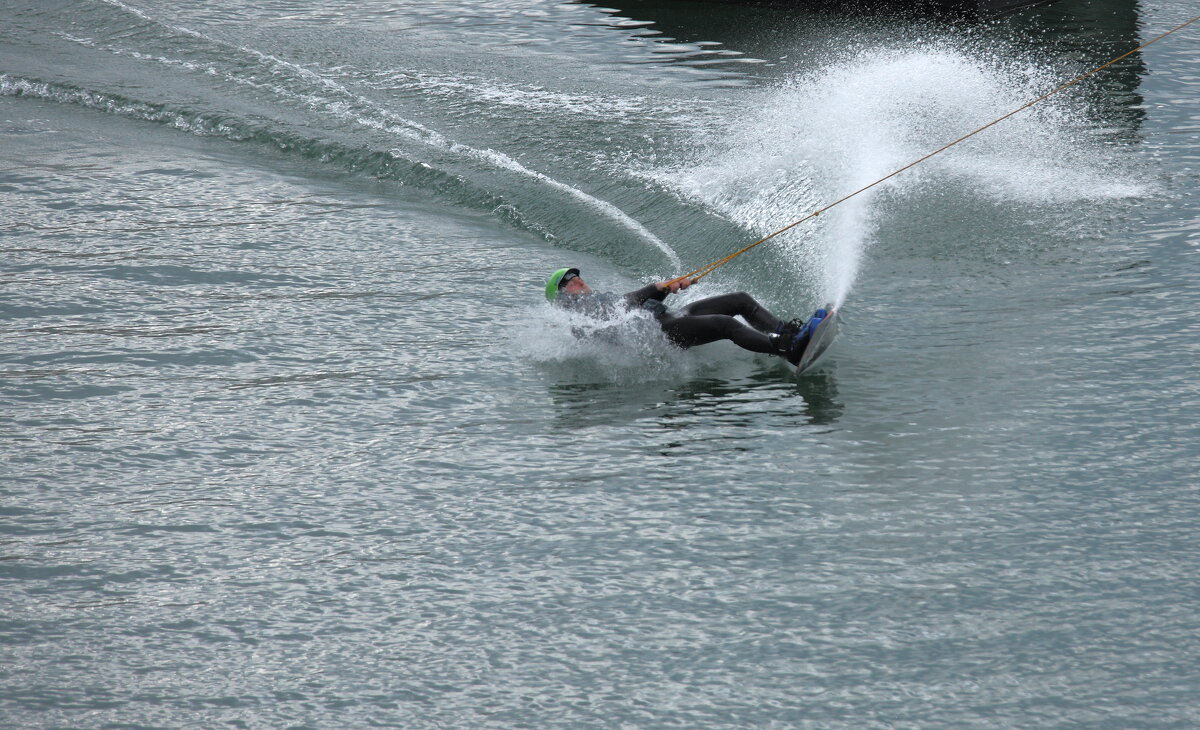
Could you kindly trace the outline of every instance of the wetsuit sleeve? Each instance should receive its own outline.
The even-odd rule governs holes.
[[[637,308],[647,301],[651,300],[662,301],[668,295],[669,291],[665,290],[658,290],[655,283],[651,284],[624,295],[624,299],[631,308]]]

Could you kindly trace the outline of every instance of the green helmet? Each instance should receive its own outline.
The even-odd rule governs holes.
[[[554,302],[557,298],[564,279],[569,273],[578,276],[580,272],[578,268],[561,268],[552,273],[547,281],[545,289],[545,294],[548,301]]]

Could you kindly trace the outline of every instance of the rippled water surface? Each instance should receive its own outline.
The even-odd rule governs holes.
[[[521,728],[1191,728],[1200,726],[1199,494],[1200,190],[1198,25],[728,264],[681,299],[744,289],[785,317],[839,301],[846,325],[823,369],[796,379],[780,361],[720,344],[682,353],[635,326],[619,341],[573,338],[573,323],[541,300],[548,271],[576,264],[598,288],[623,290],[707,264],[1188,19],[1190,3],[1068,0],[1001,20],[854,18],[665,0],[597,4],[532,0],[328,3],[240,0],[178,5],[154,0],[3,0],[0,69],[0,726],[28,728],[286,727]]]

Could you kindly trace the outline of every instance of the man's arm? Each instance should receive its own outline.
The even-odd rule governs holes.
[[[631,308],[638,308],[645,302],[651,300],[662,301],[669,293],[673,293],[686,288],[692,284],[692,280],[686,279],[655,282],[624,295],[624,299]]]

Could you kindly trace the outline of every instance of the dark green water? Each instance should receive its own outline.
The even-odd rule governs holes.
[[[720,344],[683,353],[638,333],[611,345],[577,340],[539,293],[549,270],[576,264],[601,288],[623,290],[703,265],[1184,21],[1196,11],[1189,2],[1063,2],[995,23],[854,19],[659,0],[602,6],[533,0],[365,2],[346,7],[282,0],[0,2],[0,726],[27,728],[255,727],[556,728],[1192,728],[1200,726],[1200,495],[1199,158],[1200,68],[1196,26],[722,269],[686,297],[745,290],[789,317],[830,299],[843,303],[844,331],[822,371],[797,379],[778,361]]]

